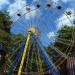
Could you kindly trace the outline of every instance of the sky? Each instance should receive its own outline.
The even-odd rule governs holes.
[[[11,32],[15,34],[24,33],[22,34],[27,35],[27,30],[31,27],[36,27],[37,30],[40,35],[39,37],[43,45],[47,45],[51,43],[55,40],[55,36],[57,36],[57,31],[63,27],[65,25],[72,26],[75,19],[74,15],[75,13],[75,0],[0,0],[0,10],[5,10],[10,13],[8,14],[11,16],[14,23],[12,25]],[[57,6],[61,6],[62,8],[61,10],[57,9]],[[67,15],[66,11],[67,12],[71,12],[71,15]],[[35,7],[37,6],[35,5],[40,4],[40,8]],[[47,7],[48,2],[50,5],[51,3],[51,7]],[[19,13],[22,15],[20,17],[16,15]],[[30,10],[27,9],[30,8]]]

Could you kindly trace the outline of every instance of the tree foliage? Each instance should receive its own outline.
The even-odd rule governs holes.
[[[65,26],[63,27],[59,30],[58,30],[57,34],[58,32],[58,36],[56,38],[54,45],[56,47],[60,50],[65,53],[66,50],[68,49],[67,53],[68,52],[69,52],[70,49],[72,51],[69,53],[74,54],[75,52],[74,48],[75,50],[74,44],[75,46],[75,37],[74,39],[75,35],[75,27],[71,26]]]
[[[9,34],[10,36],[10,31],[12,22],[10,17],[8,13],[5,11],[0,11],[0,53],[1,59],[0,64],[3,64],[1,66],[5,63],[5,59],[7,52],[8,54],[9,49],[10,39]],[[1,48],[1,46],[2,46],[2,47]]]
[[[12,22],[11,17],[7,14],[10,14],[5,11],[0,11],[0,29],[1,29],[7,32],[10,32],[10,30]]]
[[[55,49],[60,51],[65,54],[68,54],[69,52],[69,55],[75,55],[75,37],[74,39],[75,35],[75,27],[71,26],[66,26],[65,24],[65,26],[58,30],[57,32],[57,36],[55,38],[55,42],[51,45],[52,44],[48,45],[47,49],[47,53],[50,55],[50,59],[51,57],[53,61],[56,62],[56,60],[60,58],[61,56],[62,55],[58,54],[59,53],[55,51]]]

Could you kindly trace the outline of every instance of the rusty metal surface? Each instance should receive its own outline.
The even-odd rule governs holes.
[[[67,60],[67,71],[68,75],[75,75],[75,56],[69,56]]]

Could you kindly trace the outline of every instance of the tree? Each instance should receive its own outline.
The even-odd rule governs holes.
[[[75,27],[72,26],[67,26],[66,25],[59,30],[59,29],[57,33],[58,33],[58,36],[56,38],[54,45],[56,47],[60,50],[65,53],[66,50],[67,50],[67,48],[68,48],[67,54],[70,49],[72,47],[71,52],[70,53],[71,55],[74,55],[75,52],[75,50],[74,51],[75,47],[74,46],[75,45],[75,40],[74,37],[75,37],[75,34],[74,33],[75,33]],[[69,48],[68,48],[69,47]]]
[[[74,37],[75,37],[75,27],[74,26],[68,26],[66,25],[57,31],[57,36],[55,37],[55,41],[52,46],[58,49],[58,50],[60,50],[62,53],[66,54],[67,56],[68,52],[70,51],[69,55],[75,56],[75,38]],[[61,63],[62,65],[60,65],[60,73],[61,75],[68,75],[66,74],[66,60],[63,62],[63,64],[62,64],[62,61],[64,58],[60,56],[59,54],[54,51],[54,49],[51,48],[51,44],[48,46],[47,51],[48,53],[51,57],[54,62],[57,62],[60,59],[60,61],[57,64],[55,64],[56,66]],[[60,58],[61,58],[61,59]]]
[[[74,56],[75,56],[75,37],[74,39],[75,35],[75,27],[73,26],[68,26],[66,25],[59,30],[58,31],[57,33],[58,35],[56,38],[54,45],[55,47],[59,49],[59,50],[65,54],[71,56],[69,55]],[[67,65],[66,61],[66,59],[61,66],[60,64],[60,71],[61,75],[66,75],[67,72],[66,67],[66,63]],[[64,69],[63,70],[63,68],[64,68]]]
[[[10,14],[5,11],[0,11],[0,29],[1,29],[9,33],[11,28],[12,21],[10,16],[8,15]]]
[[[68,55],[75,55],[75,38],[74,37],[75,37],[75,34],[74,33],[75,33],[75,27],[72,27],[72,26],[67,26],[66,25],[57,31],[57,36],[55,37],[55,42],[51,45],[51,44],[49,45],[46,50],[47,50],[47,52],[55,63],[57,59],[58,60],[62,56],[55,51],[55,49],[61,51],[63,53],[67,55],[68,54]],[[69,54],[68,53],[69,53]]]
[[[0,66],[4,66],[2,65],[5,63],[5,59],[7,52],[8,54],[9,48],[10,47],[8,47],[10,43],[10,32],[12,21],[9,15],[6,11],[0,11],[0,54],[1,58],[0,62]]]

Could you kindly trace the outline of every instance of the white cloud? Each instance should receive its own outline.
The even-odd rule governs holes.
[[[53,7],[55,7],[59,5],[61,1],[62,2],[66,3],[70,0],[52,0],[53,4]]]
[[[12,17],[13,21],[16,21],[19,17],[16,15],[19,13],[21,13],[22,15],[22,10],[24,10],[24,7],[26,5],[26,1],[24,0],[15,0],[14,3],[10,4],[7,11],[8,11],[10,16]],[[23,12],[24,13],[26,11],[23,11]],[[19,11],[20,9],[21,11]]]
[[[9,5],[8,10],[8,11],[10,14],[11,15],[12,15],[17,11],[26,5],[26,1],[24,0],[15,0],[15,2]]]
[[[33,5],[29,6],[26,6],[27,2],[26,4],[26,0],[15,0],[15,2],[14,3],[9,5],[8,10],[9,13],[15,21],[15,18],[17,20],[19,18],[16,14],[19,13],[22,15],[25,15],[23,14],[27,13],[25,16],[26,19],[30,19],[28,18],[33,17],[36,15],[37,11],[38,10],[34,10],[36,9]],[[30,8],[30,12],[26,9],[26,8]],[[17,12],[15,11],[19,11],[15,14],[13,13]],[[32,10],[33,10],[33,11],[32,12]]]
[[[59,0],[52,0],[52,1],[57,3]]]
[[[71,12],[71,15],[67,15],[66,13],[62,15],[56,22],[57,22],[57,29],[59,29],[65,25],[71,26],[74,19],[74,10],[73,9],[67,9],[66,12]],[[67,16],[66,15],[67,15]]]
[[[47,35],[48,38],[50,39],[55,37],[55,33],[53,32],[49,32]]]
[[[69,0],[62,0],[62,2],[66,2],[65,3]]]
[[[55,3],[60,4],[60,2],[67,3],[67,2],[71,2],[73,0],[51,0]]]
[[[0,0],[0,11],[5,5],[9,5],[10,4],[9,0]]]

